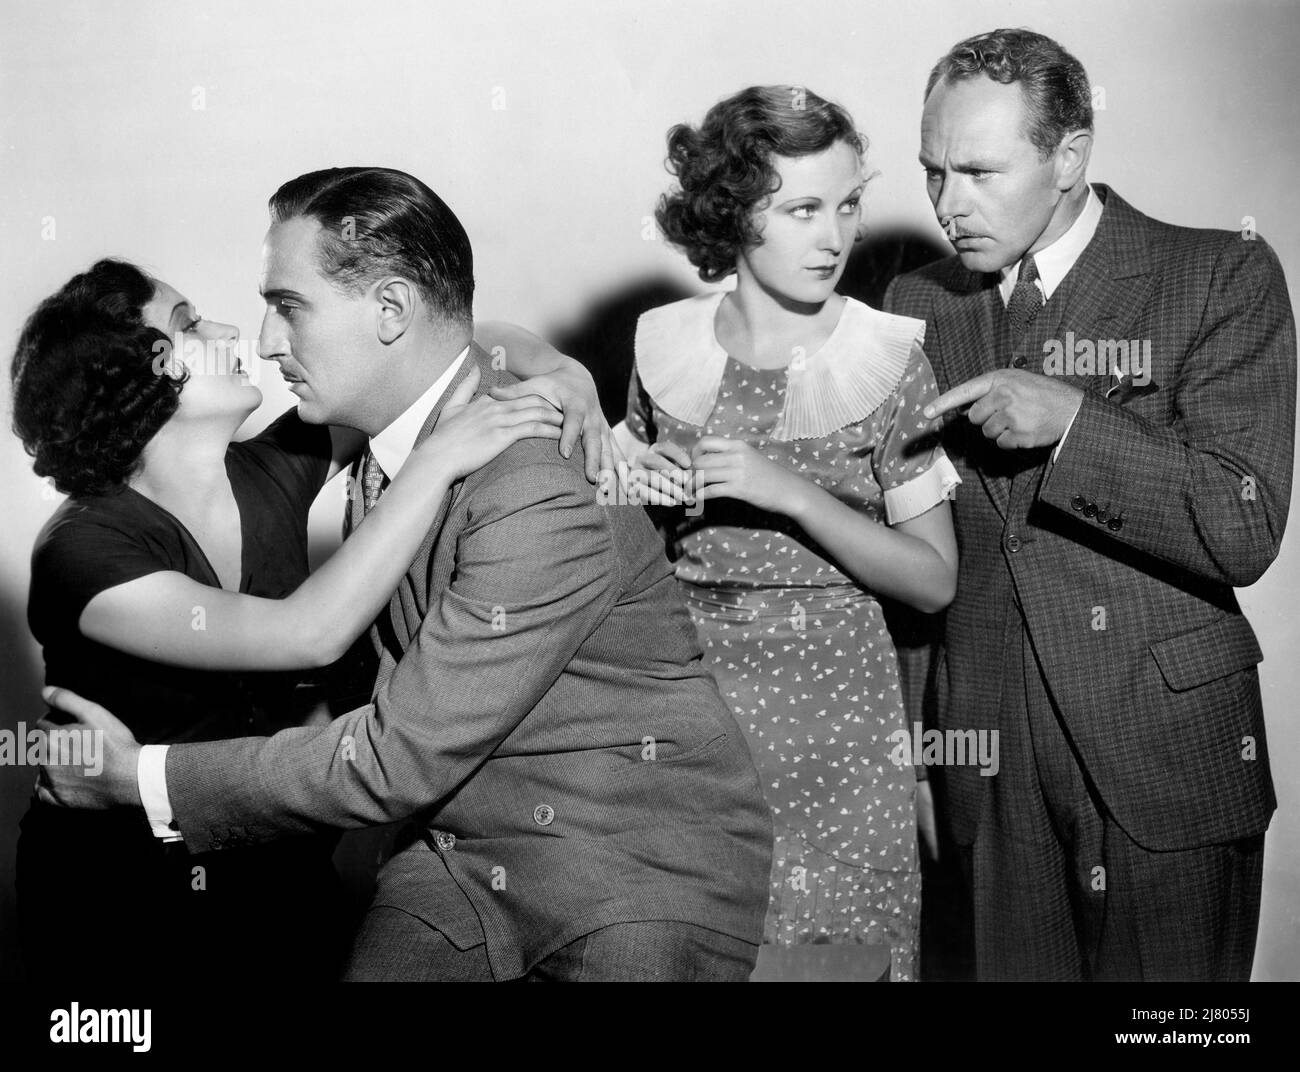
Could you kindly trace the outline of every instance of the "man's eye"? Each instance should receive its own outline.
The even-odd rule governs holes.
[[[190,322],[182,329],[183,333],[192,333],[202,321],[202,317],[196,314]]]
[[[939,170],[931,168],[923,168],[927,181],[932,182],[941,177],[941,173]]]
[[[857,211],[860,203],[860,198],[855,197],[848,200],[841,206],[841,211],[845,214],[851,214]]]

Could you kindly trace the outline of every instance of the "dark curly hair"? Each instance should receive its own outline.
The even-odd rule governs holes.
[[[1093,131],[1094,120],[1089,79],[1081,63],[1053,39],[1026,29],[998,29],[969,38],[955,45],[935,66],[927,80],[925,99],[941,79],[948,83],[981,75],[1001,84],[1019,83],[1030,115],[1030,124],[1026,134],[1044,160],[1055,151],[1066,134],[1080,130]]]
[[[37,307],[23,326],[10,368],[14,407],[13,428],[34,460],[35,474],[50,477],[58,490],[72,496],[102,495],[120,489],[138,468],[144,447],[176,410],[185,375],[157,374],[160,353],[170,358],[170,343],[164,333],[143,323],[141,313],[154,294],[155,282],[134,264],[105,258],[75,277]]]
[[[698,130],[682,123],[669,130],[666,168],[678,178],[678,188],[662,197],[654,215],[667,240],[684,251],[704,282],[717,282],[733,272],[741,250],[762,241],[752,219],[754,209],[780,187],[772,156],[797,157],[820,153],[842,140],[862,156],[868,146],[845,109],[800,86],[751,86],[712,106]]]

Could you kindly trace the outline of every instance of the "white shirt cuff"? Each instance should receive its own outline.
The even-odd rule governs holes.
[[[962,482],[955,468],[945,453],[939,452],[930,468],[902,484],[884,490],[883,496],[888,524],[892,526],[912,519],[931,509],[945,498],[949,498],[952,490]]]
[[[140,798],[154,835],[166,841],[182,841],[182,836],[174,824],[174,818],[167,791],[165,769],[168,745],[143,745],[140,750],[137,767],[137,776]]]
[[[1052,456],[1052,462],[1054,465],[1056,461],[1075,420],[1082,406],[1082,399],[1081,399],[1068,424],[1066,429],[1054,450]]]

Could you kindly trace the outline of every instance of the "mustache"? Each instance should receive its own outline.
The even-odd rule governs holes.
[[[962,238],[983,237],[982,235],[976,232],[970,232],[963,229],[959,228],[955,219],[951,217],[946,217],[939,220],[947,238],[951,241],[955,241]]]

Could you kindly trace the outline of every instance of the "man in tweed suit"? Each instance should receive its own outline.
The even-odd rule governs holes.
[[[954,508],[961,560],[958,590],[932,670],[939,728],[999,732],[1000,773],[989,779],[970,766],[943,770],[951,825],[973,887],[977,973],[991,979],[1247,979],[1250,973],[1258,918],[1264,832],[1274,807],[1256,665],[1262,654],[1232,590],[1257,581],[1277,554],[1289,504],[1294,429],[1296,333],[1278,258],[1255,234],[1180,228],[1152,220],[1085,175],[1092,138],[1091,93],[1083,67],[1055,42],[1027,31],[1000,30],[961,42],[937,64],[926,87],[921,152],[930,198],[958,254],[893,281],[885,302],[890,311],[927,320],[926,348],[943,393],[927,416],[951,413],[943,439],[965,481]]]
[[[772,826],[749,751],[701,658],[701,649],[659,540],[643,510],[598,504],[578,454],[562,460],[548,440],[517,441],[451,491],[401,586],[371,633],[381,660],[371,703],[322,727],[140,753],[109,714],[68,694],[50,701],[108,730],[104,778],[85,779],[51,767],[56,796],[71,804],[141,803],[158,824],[171,812],[189,850],[199,852],[318,829],[413,820],[383,869],[347,973],[351,979],[746,979],[754,965],[767,898]],[[515,381],[471,341],[472,257],[467,237],[451,210],[419,180],[384,168],[347,168],[311,173],[284,185],[273,198],[262,287],[268,303],[259,352],[303,377],[296,390],[304,420],[356,426],[370,436],[366,484],[378,465],[393,469],[431,432],[444,402],[476,365],[480,393]],[[355,496],[353,524],[370,504]]]

